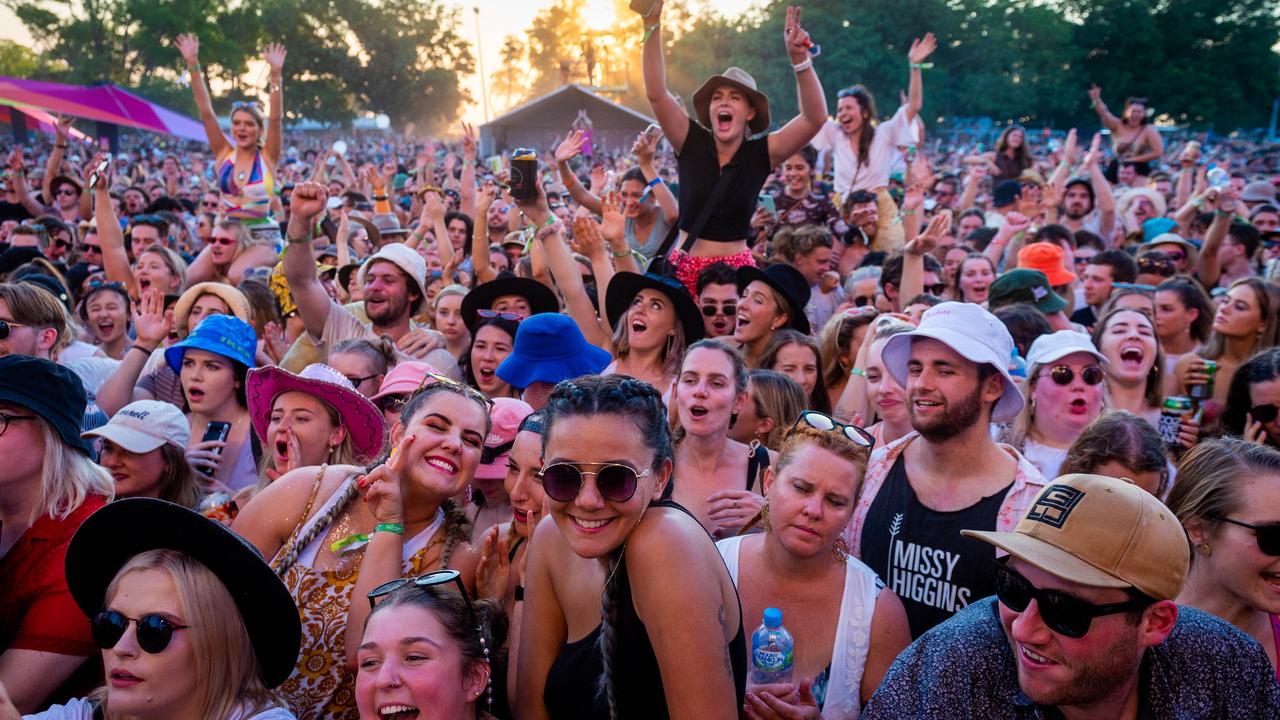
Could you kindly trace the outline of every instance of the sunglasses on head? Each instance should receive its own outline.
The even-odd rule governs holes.
[[[702,306],[701,310],[703,315],[707,317],[713,317],[719,314],[726,316],[735,316],[737,307],[735,304],[726,304],[720,307],[711,304]]]
[[[1056,365],[1049,368],[1049,377],[1057,384],[1063,386],[1069,385],[1076,378],[1076,372],[1068,365]],[[1104,373],[1101,367],[1097,365],[1088,365],[1081,370],[1080,376],[1087,385],[1096,386],[1104,381]]]
[[[858,85],[842,89],[837,94],[837,98],[839,99],[847,97],[855,97],[866,92],[863,86]]]
[[[470,618],[475,622],[476,617],[473,605],[460,578],[460,573],[456,570],[438,570],[413,578],[397,578],[376,587],[367,594],[371,609],[375,605],[377,600],[411,584],[416,587],[426,587],[451,583],[455,584],[467,607]]]
[[[516,313],[496,311],[491,309],[477,309],[477,316],[482,319],[489,319],[498,318],[519,323],[525,317]]]
[[[1263,424],[1273,422],[1280,413],[1280,409],[1276,405],[1268,404],[1253,406],[1250,410],[1250,415],[1253,421],[1259,422]]]
[[[1148,257],[1142,257],[1137,259],[1137,266],[1140,272],[1147,273],[1152,273],[1168,277],[1176,274],[1176,269],[1171,261],[1162,259],[1156,259]]]
[[[175,631],[191,627],[180,625],[158,614],[148,614],[136,619],[130,618],[116,611],[106,610],[94,617],[91,623],[91,634],[100,649],[109,649],[116,646],[126,631],[130,622],[136,623],[136,638],[139,648],[150,654],[157,654],[163,651],[169,644]]]
[[[821,412],[810,410],[804,410],[784,436],[784,439],[792,433],[803,423],[808,427],[822,431],[836,432],[841,434],[847,439],[860,446],[870,449],[875,445],[875,438],[865,430],[854,425],[843,423]]]
[[[1039,615],[1049,629],[1067,637],[1079,639],[1088,634],[1093,618],[1145,608],[1157,602],[1151,598],[1142,598],[1119,603],[1095,604],[1060,591],[1036,588],[1029,580],[1007,565],[1007,557],[995,561],[995,581],[996,595],[1000,603],[1018,614],[1025,611],[1033,598],[1037,603]]]
[[[537,473],[542,482],[544,491],[547,496],[558,502],[569,503],[579,494],[588,474],[595,476],[596,488],[602,498],[607,501],[617,503],[625,503],[633,497],[637,489],[639,480],[652,472],[652,468],[648,468],[641,472],[627,465],[616,463],[588,463],[558,462],[544,467]],[[595,471],[583,471],[579,465],[594,465],[600,468]]]
[[[1113,282],[1112,287],[1116,290],[1131,290],[1146,294],[1153,294],[1158,288],[1154,285],[1137,283]]]
[[[514,444],[514,440],[490,447],[486,445],[482,448],[481,459],[481,464],[487,465],[491,464],[500,457],[511,450]]]
[[[1225,517],[1217,517],[1215,519],[1252,530],[1255,534],[1259,550],[1264,554],[1275,557],[1280,556],[1280,523],[1261,525],[1251,524]]]
[[[405,399],[404,403],[406,404],[430,385],[442,384],[469,398],[479,402],[487,408],[491,408],[494,404],[493,400],[474,388],[456,381],[449,377],[431,372],[426,372],[417,389]]]
[[[383,413],[391,412],[400,413],[411,397],[406,394],[395,394],[388,395],[378,399],[377,406]]]
[[[234,101],[231,106],[233,110],[245,108],[251,108],[256,109],[258,105],[257,101]]]
[[[25,327],[25,324],[11,321],[0,320],[0,340],[6,339],[10,336],[11,328],[18,327]]]

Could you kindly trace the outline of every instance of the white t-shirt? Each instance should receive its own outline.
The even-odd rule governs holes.
[[[1058,478],[1060,468],[1065,459],[1069,448],[1056,448],[1045,445],[1031,439],[1027,438],[1021,451],[1023,456],[1037,468],[1045,478]]]
[[[865,165],[859,165],[853,146],[839,124],[829,118],[811,142],[815,150],[832,152],[834,165],[835,191],[845,195],[857,190],[873,190],[887,186],[892,165],[899,152],[897,147],[915,143],[907,117],[907,108],[904,104],[889,120],[876,126],[869,154],[869,162]]]
[[[23,716],[24,720],[93,720],[93,705],[88,699],[74,699],[63,705],[54,705],[42,712]],[[283,707],[274,707],[252,715],[245,715],[243,711],[235,712],[226,720],[296,720],[296,716],[288,709]]]

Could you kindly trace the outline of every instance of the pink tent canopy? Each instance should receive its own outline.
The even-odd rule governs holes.
[[[51,113],[77,117],[167,134],[196,141],[207,141],[207,136],[200,122],[151,102],[113,85],[78,86],[0,76],[0,104],[11,105],[20,110],[35,108]]]

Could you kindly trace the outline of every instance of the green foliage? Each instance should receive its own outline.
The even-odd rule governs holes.
[[[37,78],[50,71],[46,60],[39,55],[20,43],[10,40],[0,40],[0,75],[21,78]]]
[[[215,109],[226,113],[232,101],[249,97],[266,100],[266,76],[260,50],[269,42],[282,42],[289,52],[284,69],[287,118],[306,118],[328,123],[347,123],[360,111],[387,113],[398,126],[410,122],[429,129],[454,120],[466,98],[457,78],[472,71],[470,48],[457,34],[458,13],[441,0],[131,0],[3,0],[38,41],[35,47],[46,64],[39,77],[77,83],[111,81],[179,111],[194,113],[194,104],[173,39],[183,32],[194,32],[201,38],[201,62],[215,92]],[[9,58],[0,47],[0,64]]]

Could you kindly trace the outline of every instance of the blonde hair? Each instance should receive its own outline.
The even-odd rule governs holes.
[[[777,451],[781,444],[782,436],[789,426],[805,407],[806,402],[802,386],[789,376],[773,370],[756,369],[749,372],[749,397],[748,401],[752,403],[757,417],[774,419],[774,426],[761,442],[766,448]]]
[[[456,295],[464,297],[469,293],[469,289],[463,285],[454,283],[446,286],[438,290],[432,304],[433,322],[434,320],[434,314],[438,309],[439,303],[443,298]]]
[[[63,520],[79,507],[92,495],[100,496],[109,501],[114,498],[114,482],[112,476],[86,454],[67,445],[56,431],[43,417],[37,422],[44,442],[44,451],[41,475],[40,495],[32,509],[31,522],[46,515],[58,520]]]
[[[174,583],[183,620],[189,627],[181,632],[189,633],[193,658],[190,674],[197,679],[195,697],[198,711],[195,716],[209,720],[223,720],[248,707],[247,717],[284,704],[265,686],[251,640],[238,607],[223,582],[206,566],[188,555],[171,549],[154,549],[135,555],[117,572],[105,595],[108,604],[117,593],[122,579],[132,571],[155,570],[166,572]],[[109,720],[117,720],[123,717],[110,711],[110,692],[105,686],[94,694],[103,701],[104,715]]]
[[[50,351],[50,357],[55,359],[59,352],[69,346],[75,339],[76,326],[65,306],[50,292],[34,285],[23,283],[0,283],[0,299],[7,305],[13,321],[41,329],[52,328],[57,334],[57,339]]]
[[[1234,437],[1224,437],[1200,441],[1183,458],[1178,468],[1177,477],[1166,504],[1184,526],[1194,519],[1202,521],[1209,532],[1215,531],[1222,524],[1222,519],[1239,509],[1244,502],[1239,493],[1239,487],[1245,479],[1262,475],[1280,475],[1280,452],[1266,445],[1250,442]],[[1195,561],[1194,550],[1191,561]]]
[[[669,336],[664,346],[661,357],[663,364],[663,374],[668,377],[674,377],[679,371],[685,352],[686,339],[684,333],[684,325],[679,316],[674,313],[674,303],[673,308],[673,334]],[[630,353],[629,336],[629,326],[626,320],[626,310],[618,320],[611,339],[612,351],[613,356],[620,360],[626,357]]]
[[[159,243],[150,245],[137,254],[140,259],[143,254],[153,253],[160,257],[173,275],[179,279],[179,286],[172,294],[180,294],[185,291],[187,286],[186,281],[187,263],[177,252]]]
[[[325,462],[329,465],[357,465],[357,458],[349,430],[344,435],[340,444],[330,448]],[[275,455],[271,452],[264,452],[259,469],[259,479],[252,491],[251,497],[267,487],[272,481],[265,472],[269,470],[281,470],[274,466]],[[334,428],[345,427],[341,417],[336,409],[319,397],[308,395],[318,401],[325,410],[331,427],[330,432]],[[281,392],[272,399],[270,410],[274,411],[276,402],[286,393]],[[263,446],[268,443],[270,439],[263,439]]]

